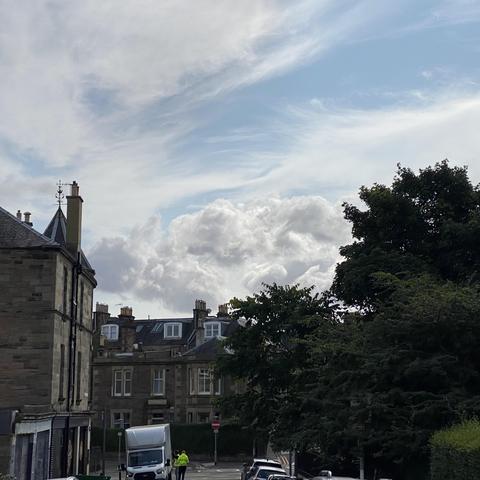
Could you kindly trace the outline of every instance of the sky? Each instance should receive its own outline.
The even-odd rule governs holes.
[[[98,274],[95,301],[109,304],[111,313],[117,314],[121,305],[131,305],[137,319],[189,314],[196,299],[205,299],[215,314],[217,305],[254,293],[265,283],[313,285],[320,291],[329,287],[338,256],[338,247],[350,241],[350,227],[343,219],[341,203],[356,202],[359,186],[392,182],[397,164],[417,170],[447,158],[452,165],[467,165],[473,183],[480,182],[480,0],[241,0],[86,0],[0,1],[0,205],[11,212],[31,210],[35,229],[43,231],[55,211],[56,182],[78,181],[84,202],[82,246]]]

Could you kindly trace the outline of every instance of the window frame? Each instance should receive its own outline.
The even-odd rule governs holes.
[[[221,332],[222,334],[221,327],[221,322],[217,321],[208,321],[210,322],[205,322],[204,326],[205,330],[204,333],[204,338],[207,339],[217,338],[221,337]],[[207,334],[208,326],[212,330],[211,334]],[[213,335],[214,326],[218,333],[214,334]]]
[[[112,368],[112,397],[132,397],[133,372],[133,368],[131,366],[126,368]],[[121,388],[116,388],[119,386]]]
[[[111,428],[123,429],[128,428],[131,426],[131,410],[111,410]],[[115,416],[119,414],[119,419],[122,425],[118,425],[115,421]],[[128,422],[125,422],[125,416],[128,416]]]
[[[152,372],[151,376],[152,380],[151,385],[151,395],[154,396],[165,396],[165,382],[166,384],[165,368],[152,368]],[[156,387],[156,382],[159,382],[160,388],[156,392],[155,385]],[[157,377],[157,373],[161,373],[160,377],[158,379]]]
[[[181,339],[182,337],[182,323],[180,322],[169,322],[164,324],[164,339]],[[176,335],[174,334],[175,328],[178,328],[178,334]],[[170,327],[172,329],[172,333],[171,335],[168,331]]]
[[[198,368],[197,379],[198,395],[212,395],[213,390],[212,385],[212,372],[210,368]],[[208,384],[208,390],[205,388]]]
[[[101,330],[101,336],[102,336],[108,341],[118,341],[119,337],[119,326],[115,324],[107,324],[109,323],[102,325]],[[108,333],[106,334],[103,332],[107,331]],[[116,332],[113,335],[112,332]]]

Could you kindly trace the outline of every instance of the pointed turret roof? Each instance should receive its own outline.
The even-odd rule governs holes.
[[[66,245],[66,218],[61,208],[59,207],[56,212],[54,216],[45,230],[44,235],[52,239],[56,242],[62,245]]]
[[[67,220],[60,206],[56,212],[52,219],[45,230],[43,235],[51,239],[55,242],[66,248],[66,240]],[[94,271],[83,251],[80,251],[81,257],[81,266],[89,270],[93,273]]]

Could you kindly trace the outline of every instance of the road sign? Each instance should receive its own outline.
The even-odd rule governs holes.
[[[212,429],[218,431],[220,427],[220,421],[218,420],[213,420],[211,426],[212,424]]]

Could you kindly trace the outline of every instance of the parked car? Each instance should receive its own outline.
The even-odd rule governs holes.
[[[328,470],[323,470],[321,471],[320,471],[318,476],[313,477],[311,480],[321,480],[332,479],[333,475],[332,476],[332,471]]]
[[[254,458],[252,463],[249,467],[246,463],[241,474],[241,480],[250,480],[256,472],[257,469],[262,466],[267,467],[269,466],[277,468],[282,468],[282,465],[277,461],[269,459]]]
[[[296,480],[296,477],[280,474],[272,474],[274,475],[270,475],[267,480]]]
[[[266,480],[272,475],[286,475],[286,471],[281,468],[277,468],[269,466],[261,466],[256,470],[255,474],[251,477],[250,476],[250,480]]]

